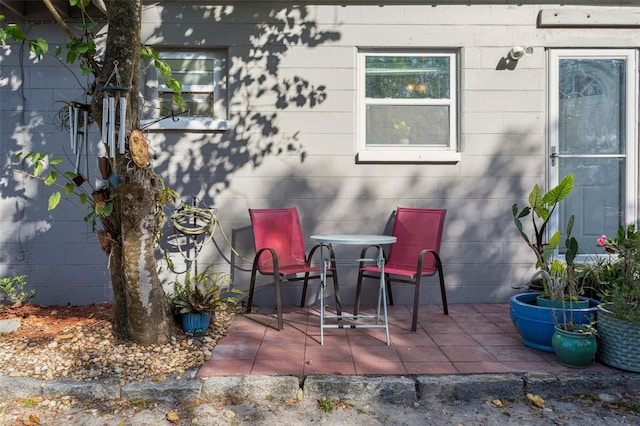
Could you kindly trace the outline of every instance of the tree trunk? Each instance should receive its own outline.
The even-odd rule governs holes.
[[[132,160],[128,148],[126,155],[117,154],[111,165],[120,178],[122,183],[112,192],[114,207],[113,213],[102,221],[104,227],[111,235],[112,240],[109,264],[114,295],[115,313],[114,329],[122,338],[142,344],[167,343],[175,329],[166,295],[159,280],[154,250],[157,225],[157,210],[154,173],[150,166],[138,167]],[[127,138],[133,129],[139,128],[138,99],[141,21],[141,0],[117,0],[108,2],[108,34],[102,71],[93,98],[92,111],[97,123],[101,124],[102,108],[102,99],[105,93],[98,90],[105,85],[122,85],[130,89],[128,96],[126,126]],[[120,79],[119,83],[114,74],[115,63]]]

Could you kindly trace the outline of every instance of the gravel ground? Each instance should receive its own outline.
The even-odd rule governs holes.
[[[0,425],[17,426],[52,425],[120,426],[129,425],[354,425],[578,425],[640,425],[640,389],[634,395],[615,395],[605,394],[549,400],[538,406],[524,397],[516,397],[512,400],[486,400],[481,397],[467,401],[424,401],[411,405],[398,405],[385,402],[356,402],[306,398],[301,394],[297,400],[279,401],[274,395],[263,399],[198,399],[188,403],[173,403],[140,399],[94,399],[63,395],[14,399],[0,399]],[[234,318],[234,308],[230,307],[219,316],[202,339],[195,339],[180,335],[169,345],[141,346],[118,340],[111,330],[111,305],[104,304],[87,307],[23,307],[9,314],[22,319],[22,325],[18,331],[0,335],[0,376],[29,377],[44,380],[68,379],[89,381],[104,378],[117,378],[121,383],[177,379],[201,365]],[[10,316],[5,311],[0,319]]]
[[[53,425],[117,426],[124,425],[313,425],[317,424],[358,426],[385,425],[588,425],[640,425],[640,416],[636,410],[640,399],[604,402],[618,397],[610,395],[603,395],[586,398],[572,398],[564,400],[546,401],[544,409],[524,400],[514,401],[486,401],[481,399],[466,402],[446,401],[435,401],[407,406],[384,403],[351,403],[326,400],[322,401],[304,399],[279,403],[272,401],[215,401],[197,400],[190,404],[179,406],[174,404],[139,400],[79,401],[71,397],[53,400],[43,399],[0,400],[0,425]]]
[[[113,307],[107,303],[98,305],[57,307],[26,305],[15,308],[5,308],[1,318],[20,318],[22,325],[17,331],[0,335],[0,375],[12,377],[29,377],[45,380],[61,379],[82,380],[93,380],[105,378],[118,378],[122,384],[134,381],[152,380],[156,381],[179,378],[187,371],[196,369],[211,357],[211,351],[233,320],[238,306],[223,304],[205,335],[199,338],[192,338],[179,331],[170,344],[142,346],[118,339],[112,329]]]

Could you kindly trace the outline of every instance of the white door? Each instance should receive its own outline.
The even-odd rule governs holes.
[[[550,50],[549,57],[549,187],[554,186],[564,175],[573,174],[575,178],[574,190],[563,202],[550,231],[561,230],[564,239],[567,220],[572,213],[576,216],[572,234],[578,239],[581,254],[602,253],[596,246],[596,239],[603,234],[613,236],[622,222],[635,223],[636,213],[636,196],[637,96],[636,92],[637,70],[636,50],[574,50]]]

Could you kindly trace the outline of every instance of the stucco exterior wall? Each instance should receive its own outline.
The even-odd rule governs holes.
[[[392,211],[398,206],[448,209],[442,248],[449,303],[504,302],[533,270],[534,260],[511,222],[511,204],[524,200],[534,183],[544,184],[546,176],[546,49],[582,47],[639,47],[638,28],[539,28],[537,22],[540,11],[553,5],[349,6],[290,6],[242,4],[217,7],[189,6],[185,2],[145,8],[142,42],[159,47],[228,48],[227,112],[230,131],[214,133],[193,133],[178,131],[154,131],[146,134],[156,157],[153,164],[188,203],[193,195],[218,210],[219,225],[243,258],[254,259],[248,208],[296,206],[299,210],[304,234],[329,233],[379,233],[388,228]],[[356,60],[358,48],[460,48],[460,162],[448,164],[366,164],[356,162],[357,75]],[[37,303],[90,303],[111,299],[106,259],[78,210],[67,202],[53,212],[46,212],[47,187],[5,172],[0,177],[0,276],[29,273],[29,282],[38,292]],[[0,105],[0,151],[4,157],[22,146],[62,154],[69,133],[57,131],[48,121],[56,99],[76,99],[78,84],[50,58],[36,65],[18,57],[19,46],[13,45],[1,50]],[[199,265],[213,263],[233,276],[235,286],[247,290],[250,265],[232,253],[219,229],[199,257]],[[344,302],[353,301],[356,268],[346,263],[339,270]],[[533,46],[533,53],[519,61],[514,70],[500,66],[509,50],[514,46]],[[429,278],[421,299],[423,304],[440,303],[436,278]],[[30,35],[41,34],[51,41],[63,39],[53,26],[37,26]],[[256,292],[258,304],[273,304],[273,289],[267,285]],[[324,88],[327,100],[313,105],[307,93]],[[183,262],[168,238],[162,244],[180,268]],[[409,303],[413,289],[394,291],[396,303]],[[286,84],[297,79],[310,83],[300,96]],[[342,257],[356,256],[360,248],[336,247]],[[299,290],[284,292],[285,303],[297,303]],[[165,270],[160,274],[168,284],[175,276]],[[622,9],[589,7],[601,13]],[[309,302],[315,302],[317,285],[313,285]],[[97,150],[97,128],[90,145]],[[640,7],[628,7],[629,14],[640,13]],[[170,225],[165,226],[166,235],[173,233]]]

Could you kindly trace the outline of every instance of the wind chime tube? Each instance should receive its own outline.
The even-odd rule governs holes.
[[[107,139],[108,135],[108,97],[106,96],[104,97],[103,97],[102,120],[102,125],[101,129],[102,137],[102,143],[107,145],[108,141]]]
[[[73,109],[73,123],[72,144],[72,153],[75,153],[77,148],[78,136],[78,124],[79,108],[74,106]]]
[[[68,107],[69,121],[70,142],[70,146],[73,154],[74,153],[74,138],[73,117],[73,108],[70,104]]]
[[[125,96],[121,96],[119,100],[120,111],[119,132],[118,145],[120,154],[125,154],[125,145],[126,123],[126,112],[127,100]]]
[[[109,119],[108,128],[109,126],[108,135],[108,141],[110,152],[110,157],[114,159],[116,155],[115,134],[115,100],[113,97],[109,97],[109,105],[108,109]]]
[[[86,146],[87,142],[88,118],[88,112],[85,108],[83,111],[83,132],[82,130],[83,138],[83,142]]]

